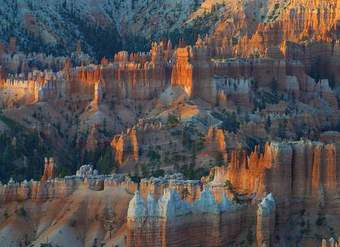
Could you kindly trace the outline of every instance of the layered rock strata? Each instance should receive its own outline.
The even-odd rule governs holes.
[[[198,38],[196,45],[172,49],[172,44],[154,43],[149,53],[134,53],[120,52],[116,54],[113,61],[104,59],[100,65],[91,64],[72,68],[69,60],[65,60],[64,68],[59,72],[43,71],[36,71],[25,74],[9,74],[1,78],[0,85],[3,96],[1,102],[5,107],[30,104],[40,101],[61,101],[74,100],[87,105],[90,100],[93,111],[97,111],[100,103],[107,102],[148,101],[156,98],[169,85],[182,87],[189,97],[202,99],[212,105],[216,104],[227,107],[251,109],[253,105],[251,94],[253,88],[273,88],[273,84],[280,91],[299,99],[303,102],[311,102],[320,108],[324,101],[333,108],[338,109],[336,94],[330,84],[337,84],[337,60],[330,62],[327,58],[337,56],[332,54],[326,55],[316,44],[314,48],[306,49],[312,53],[314,49],[319,49],[320,62],[325,69],[323,74],[319,73],[321,65],[315,67],[318,60],[309,58],[305,48],[287,41],[283,47],[284,57],[276,58],[267,57],[234,59],[215,59],[210,53],[211,48],[207,39]],[[317,80],[312,79],[307,73],[313,75]],[[340,49],[335,47],[333,53]]]
[[[325,144],[317,142],[304,142],[273,143],[265,145],[262,154],[257,148],[248,156],[244,151],[233,151],[230,156],[228,164],[226,167],[215,168],[212,172],[214,178],[213,183],[220,184],[230,181],[237,191],[242,191],[248,193],[256,193],[261,196],[266,192],[272,192],[277,197],[278,203],[288,197],[295,197],[301,199],[318,199],[321,188],[323,188],[325,193],[331,197],[337,195],[336,187],[339,181],[337,162],[337,146],[333,144]]]
[[[255,233],[257,246],[273,246],[276,234],[287,224],[288,216],[295,211],[301,211],[300,205],[320,205],[324,208],[334,204],[337,193],[338,175],[337,148],[336,144],[326,144],[307,141],[266,144],[262,152],[258,146],[249,156],[244,152],[232,152],[228,160],[228,166],[213,168],[210,176],[200,181],[185,180],[181,174],[169,175],[162,178],[143,179],[138,185],[121,175],[98,175],[91,165],[82,166],[78,171],[76,176],[65,177],[65,179],[47,179],[42,182],[26,181],[16,184],[12,179],[8,184],[0,186],[0,198],[3,205],[21,202],[33,202],[40,203],[49,200],[68,199],[78,192],[91,193],[98,193],[113,188],[135,194],[127,207],[126,246],[176,246],[180,245],[191,246],[201,245],[208,246],[221,246],[230,244],[237,239],[241,241],[245,229]],[[46,164],[45,175],[50,174],[50,166]],[[222,142],[218,147],[223,148]],[[218,132],[213,135],[218,136]]]
[[[190,246],[200,245],[209,246],[217,246],[226,245],[229,241],[237,236],[245,225],[242,224],[244,215],[242,217],[240,206],[234,204],[228,200],[225,194],[224,194],[220,203],[217,203],[213,195],[207,187],[202,192],[199,199],[191,203],[182,200],[179,195],[175,190],[166,190],[157,202],[150,193],[147,195],[146,203],[137,190],[134,197],[130,202],[128,212],[128,233],[127,246],[177,246],[181,245]],[[205,234],[196,234],[199,232]]]
[[[2,203],[8,203],[18,201],[24,201],[28,200],[39,201],[43,201],[57,199],[64,199],[80,189],[87,189],[96,191],[103,190],[110,187],[121,187],[132,191],[136,191],[137,185],[130,181],[125,179],[124,176],[118,175],[107,176],[101,175],[91,176],[87,177],[79,176],[69,176],[62,179],[50,179],[46,181],[39,182],[31,180],[32,181],[25,181],[18,183],[11,181],[8,184],[0,186],[0,197]]]

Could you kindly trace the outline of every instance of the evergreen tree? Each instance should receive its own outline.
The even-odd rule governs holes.
[[[113,151],[111,147],[107,147],[103,153],[100,157],[97,163],[97,169],[100,173],[104,174],[108,174],[112,173],[112,171],[116,169],[116,165],[115,163]]]
[[[267,132],[269,132],[272,124],[271,121],[271,119],[269,115],[268,114],[267,119],[265,124],[265,128]]]

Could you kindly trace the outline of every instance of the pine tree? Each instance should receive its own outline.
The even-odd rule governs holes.
[[[100,173],[104,174],[108,174],[112,172],[116,167],[114,158],[113,149],[112,151],[111,147],[107,147],[104,152],[100,157],[97,163],[97,168]]]

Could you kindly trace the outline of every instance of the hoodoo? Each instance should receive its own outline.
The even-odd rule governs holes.
[[[89,247],[110,246],[121,247],[192,246],[221,247],[339,247],[340,219],[339,185],[340,181],[340,0],[334,0],[148,0],[72,1],[0,0],[0,247]]]

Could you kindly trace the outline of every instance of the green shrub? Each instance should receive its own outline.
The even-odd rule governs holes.
[[[25,207],[20,207],[20,208],[16,210],[16,213],[18,216],[25,217],[27,216],[27,213],[25,209],[23,208]]]
[[[317,226],[320,226],[324,224],[326,220],[325,216],[320,212],[318,213],[318,217],[315,223]]]

